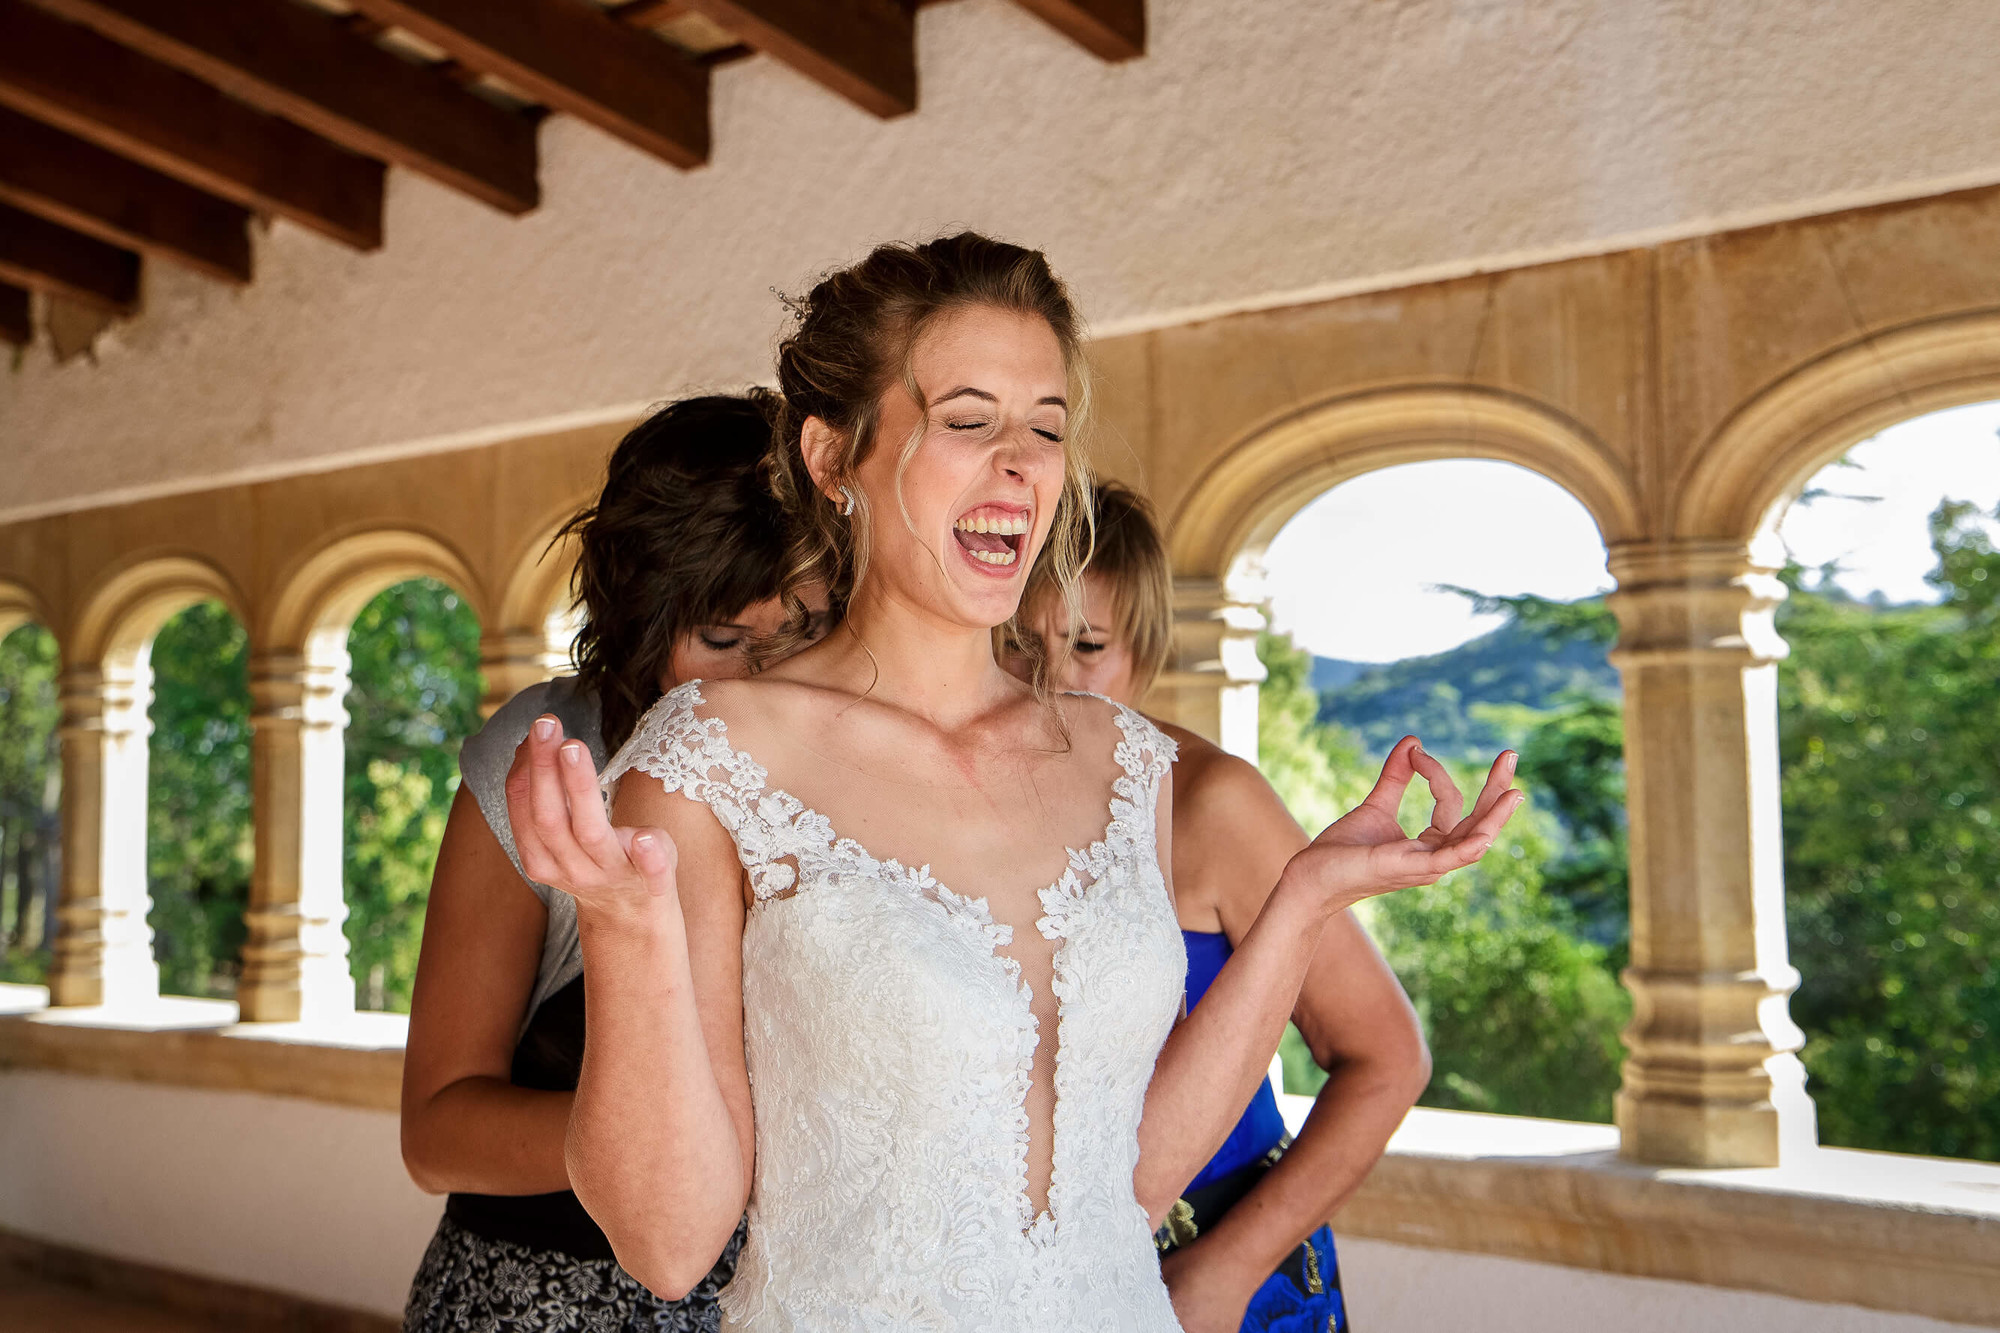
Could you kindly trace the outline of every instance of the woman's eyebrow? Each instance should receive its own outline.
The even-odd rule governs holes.
[[[999,400],[992,393],[970,386],[960,386],[934,400],[932,405],[939,405],[961,397],[974,397],[997,405]]]

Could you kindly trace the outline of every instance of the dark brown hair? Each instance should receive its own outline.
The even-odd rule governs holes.
[[[843,447],[825,484],[840,487],[875,448],[881,397],[898,381],[921,406],[924,401],[908,367],[911,350],[925,329],[941,315],[977,305],[1037,316],[1049,325],[1061,349],[1070,382],[1064,489],[1038,562],[1048,566],[1074,617],[1080,602],[1075,578],[1089,552],[1089,481],[1085,451],[1089,392],[1081,322],[1067,290],[1041,253],[968,232],[919,244],[895,243],[878,246],[862,262],[824,277],[796,307],[798,321],[778,350],[778,379],[783,402],[772,459],[773,486],[795,525],[782,590],[788,623],[764,648],[765,659],[780,657],[809,641],[813,624],[800,591],[815,583],[825,585],[833,618],[841,618],[865,571],[872,514],[857,490],[852,516],[814,480],[804,458],[801,435],[807,418],[818,417],[840,434]],[[906,463],[920,436],[904,444]]]
[[[611,454],[606,482],[596,504],[578,513],[561,532],[576,535],[581,548],[571,587],[585,618],[574,649],[580,681],[601,703],[604,744],[615,752],[659,695],[675,644],[701,626],[730,622],[747,607],[778,595],[788,542],[784,512],[768,488],[764,471],[777,401],[769,390],[754,390],[744,396],[703,396],[675,402],[655,412],[628,433]]]

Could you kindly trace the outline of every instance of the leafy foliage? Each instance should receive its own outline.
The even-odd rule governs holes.
[[[222,603],[211,601],[188,607],[167,622],[151,645],[154,683],[148,762],[147,859],[154,946],[164,992],[230,996],[238,972],[251,869],[250,706],[247,681],[248,641],[242,626]]]
[[[408,1010],[432,866],[458,780],[457,753],[464,738],[480,726],[479,623],[458,594],[433,580],[412,580],[383,591],[361,611],[349,633],[352,689],[347,697],[345,882],[352,969],[364,1007]]]
[[[59,702],[57,689],[58,653],[55,639],[44,627],[30,624],[0,638],[0,981],[39,982],[45,977],[58,881],[60,834]]]
[[[1829,585],[1796,589],[1779,616],[1793,653],[1780,673],[1780,726],[1791,957],[1804,978],[1791,1012],[1809,1036],[1803,1057],[1813,1081],[1823,1142],[2000,1161],[2000,965],[2000,756],[1994,736],[2000,721],[2000,557],[1976,512],[1948,503],[1931,520],[1943,605],[1881,608],[1850,600]]]
[[[1363,918],[1410,995],[1432,1045],[1435,1072],[1423,1105],[1607,1121],[1621,1057],[1616,1034],[1628,1015],[1628,1002],[1611,971],[1606,947],[1585,938],[1569,902],[1544,888],[1543,866],[1559,862],[1564,830],[1555,816],[1531,808],[1520,813],[1481,863],[1430,887],[1392,894],[1364,906]],[[1308,688],[1310,658],[1281,638],[1265,635],[1258,646],[1269,677],[1260,693],[1260,764],[1289,808],[1315,831],[1366,795],[1381,759],[1364,757],[1357,738],[1316,720]],[[1314,1092],[1324,1080],[1295,1031],[1284,1045],[1288,1091]],[[1419,786],[1404,804],[1406,828],[1428,819],[1428,796]],[[1476,791],[1484,771],[1468,767],[1453,773],[1462,790]],[[1559,754],[1569,733],[1553,731],[1545,748]],[[1392,742],[1412,727],[1396,727]]]

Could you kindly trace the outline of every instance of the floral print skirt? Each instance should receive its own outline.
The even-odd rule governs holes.
[[[655,1296],[611,1259],[586,1259],[477,1235],[448,1218],[442,1218],[414,1281],[405,1312],[404,1333],[713,1333],[721,1325],[717,1296],[733,1274],[745,1233],[741,1223],[712,1272],[682,1301],[670,1302]]]

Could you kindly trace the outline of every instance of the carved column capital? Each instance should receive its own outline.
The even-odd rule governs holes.
[[[1206,737],[1228,751],[1255,762],[1257,755],[1257,687],[1267,675],[1256,655],[1256,638],[1267,622],[1262,604],[1246,600],[1243,587],[1226,587],[1221,580],[1178,579],[1174,591],[1174,645],[1166,667],[1146,700],[1148,709]]]

